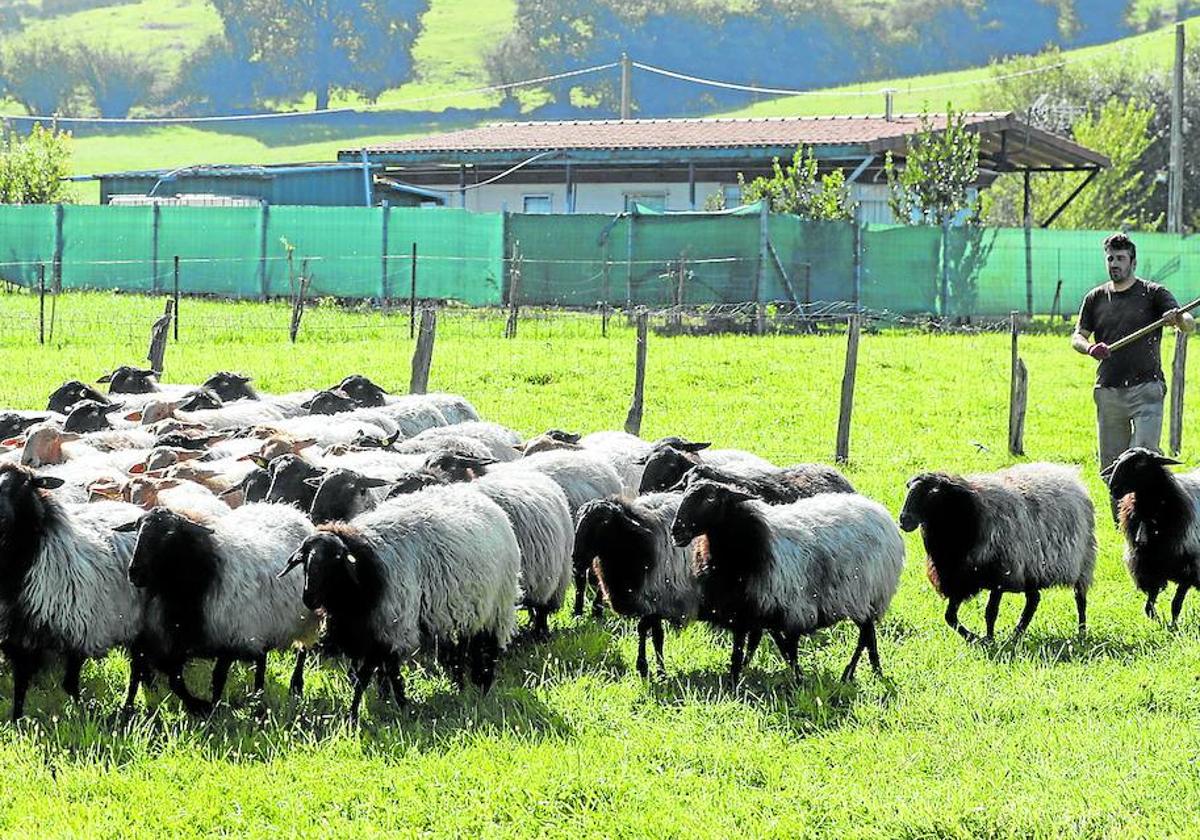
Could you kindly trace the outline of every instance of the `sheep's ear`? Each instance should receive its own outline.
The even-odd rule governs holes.
[[[1156,463],[1164,465],[1180,465],[1184,463],[1182,461],[1159,454],[1154,457]]]
[[[207,453],[202,451],[182,449],[174,449],[170,450],[175,454],[178,463],[201,458]]]
[[[114,532],[125,533],[133,533],[137,531],[140,523],[140,519],[135,519],[135,520],[116,526],[112,529]]]
[[[526,450],[525,445],[512,445],[512,449],[519,454],[524,455]]]
[[[298,454],[300,450],[311,447],[317,444],[317,439],[311,438],[304,439],[295,441],[292,446],[292,451]]]
[[[650,453],[648,453],[637,457],[632,460],[633,464],[645,466],[648,462],[650,457]]]
[[[319,488],[323,482],[323,477],[311,477],[303,480],[303,483],[308,486],[314,488]]]
[[[63,479],[51,476],[35,476],[32,480],[32,486],[38,489],[51,490],[62,487],[65,483]]]
[[[372,489],[384,487],[393,483],[389,481],[382,479],[370,477],[364,477],[359,483],[361,487]]]
[[[734,503],[738,503],[755,499],[757,497],[741,488],[733,487],[728,487],[726,491],[725,496],[728,500]]]
[[[96,380],[97,383],[110,383],[112,380],[113,373],[111,372],[103,375]]]
[[[653,530],[644,523],[632,515],[627,510],[622,509],[621,513],[621,517],[626,523],[630,527],[636,532],[649,535],[653,534]]]
[[[1117,462],[1114,461],[1102,469],[1099,474],[1102,479],[1107,482],[1111,479],[1116,467]],[[911,488],[912,484],[917,479],[913,479],[909,485]]]
[[[20,437],[13,438],[10,438],[0,442],[0,445],[8,448],[16,448],[22,446],[24,443],[24,439]]]
[[[128,468],[127,473],[135,475],[142,474],[147,472],[147,465],[144,461],[139,463],[135,464]]]
[[[156,480],[156,489],[160,490],[169,489],[180,486],[183,482],[179,479],[175,478],[164,478]]]
[[[389,448],[395,445],[400,439],[402,432],[398,429],[390,438],[386,440],[384,444],[384,448]]]
[[[288,574],[294,569],[304,564],[303,554],[301,550],[297,550],[289,559],[288,563],[285,566],[277,575],[277,579],[281,579]]]
[[[267,469],[270,463],[269,459],[257,454],[253,454],[244,456],[244,458],[253,462],[258,468]]]
[[[354,554],[350,552],[346,552],[344,560],[347,572],[351,580],[355,585],[359,585],[358,560]]]
[[[143,417],[143,411],[134,411],[124,416],[124,419],[131,422],[140,422]]]
[[[711,446],[711,442],[683,442],[676,448],[689,452],[698,452],[708,448]]]
[[[80,440],[82,436],[78,433],[72,432],[61,432],[59,435],[59,442],[71,442]]]

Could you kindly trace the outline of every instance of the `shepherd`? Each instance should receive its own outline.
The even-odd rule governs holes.
[[[1098,361],[1097,380],[1093,393],[1096,406],[1100,470],[1109,467],[1121,453],[1134,446],[1159,451],[1166,386],[1161,363],[1162,326],[1169,325],[1190,334],[1196,324],[1187,307],[1181,308],[1172,293],[1162,285],[1136,277],[1136,245],[1126,234],[1119,233],[1108,236],[1103,243],[1109,281],[1086,293],[1071,341],[1073,349]]]

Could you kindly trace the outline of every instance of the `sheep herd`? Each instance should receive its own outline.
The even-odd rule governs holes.
[[[858,627],[858,640],[842,677],[851,680],[862,655],[882,675],[876,630],[898,587],[906,553],[900,531],[921,529],[932,587],[947,600],[946,623],[970,642],[980,638],[958,620],[960,604],[986,590],[985,638],[991,639],[1004,592],[1025,596],[1016,638],[1029,626],[1045,587],[1072,587],[1082,633],[1096,556],[1094,508],[1075,469],[1036,462],[976,476],[925,473],[911,479],[898,524],[883,506],[863,496],[834,468],[814,463],[780,468],[752,454],[670,436],[651,443],[619,431],[579,435],[553,429],[530,439],[480,417],[468,400],[452,394],[390,395],[365,376],[353,374],[327,390],[271,395],[258,393],[244,375],[221,371],[197,386],[160,385],[153,371],[122,367],[105,377],[108,393],[74,380],[50,393],[45,412],[0,412],[0,644],[13,674],[12,718],[21,717],[30,684],[51,653],[63,663],[65,693],[78,698],[82,662],[122,648],[132,664],[125,708],[134,707],[139,687],[160,673],[190,713],[204,713],[221,700],[233,662],[255,665],[254,689],[263,690],[268,652],[296,649],[291,691],[302,694],[307,653],[313,649],[348,662],[354,720],[371,681],[404,703],[404,668],[414,660],[438,664],[455,684],[490,688],[502,653],[518,640],[543,641],[573,582],[575,615],[608,610],[638,622],[637,672],[649,676],[648,641],[664,673],[664,627],[698,620],[731,632],[730,680],[736,683],[766,633],[794,670],[800,637],[849,619]],[[1169,581],[1178,584],[1170,616],[1176,621],[1188,588],[1200,585],[1200,475],[1174,475],[1171,460],[1147,450],[1130,450],[1105,472],[1127,542],[1126,562],[1153,618],[1157,596]],[[193,694],[183,675],[193,658],[214,660],[208,699]],[[529,613],[528,625],[518,630],[517,609]]]

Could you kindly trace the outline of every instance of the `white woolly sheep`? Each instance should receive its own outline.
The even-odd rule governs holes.
[[[771,633],[787,663],[796,670],[799,637],[849,618],[859,627],[858,642],[841,679],[852,679],[862,652],[867,651],[873,669],[882,676],[876,640],[876,624],[886,611],[897,589],[904,560],[904,542],[888,512],[878,503],[854,494],[822,494],[785,505],[771,506],[736,488],[701,480],[685,493],[671,528],[677,546],[696,540],[694,570],[702,596],[701,612],[705,620],[733,631],[730,682],[737,684],[744,663],[751,659],[764,630]]]

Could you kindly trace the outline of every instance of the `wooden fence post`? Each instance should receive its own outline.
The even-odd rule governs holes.
[[[174,261],[173,271],[173,297],[175,306],[173,330],[174,330],[174,339],[177,343],[179,339],[180,296],[180,259],[178,255],[174,255]]]
[[[634,435],[640,435],[644,406],[644,392],[647,340],[647,313],[644,308],[639,308],[636,318],[636,331],[637,337],[635,381],[633,397],[624,428],[627,433]]]
[[[1178,455],[1181,450],[1182,438],[1186,361],[1189,334],[1179,331],[1176,336],[1174,357],[1172,367],[1172,377],[1170,399],[1169,445],[1173,455]]]
[[[846,463],[849,458],[849,440],[856,375],[858,350],[861,327],[861,316],[856,314],[848,318],[848,339],[841,395],[837,434],[835,459],[837,463]]]
[[[416,324],[417,264],[417,244],[414,240],[411,245],[409,310],[410,314],[410,339],[414,339]]]
[[[1024,455],[1023,438],[1027,401],[1028,374],[1025,364],[1018,354],[1018,346],[1020,326],[1018,313],[1014,311],[1010,315],[1011,347],[1010,396],[1009,427],[1009,452],[1013,455]]]
[[[412,360],[412,370],[410,384],[410,393],[417,394],[423,394],[427,391],[436,331],[436,307],[426,307],[422,309],[419,333],[416,346]]]
[[[147,357],[153,370],[157,374],[161,374],[163,370],[165,349],[170,328],[173,319],[174,301],[170,298],[165,302],[164,314],[157,319],[152,326],[149,348]]]
[[[44,345],[45,341],[45,267],[44,263],[39,263],[38,269],[39,285],[39,343]]]
[[[517,324],[519,316],[519,298],[523,263],[519,248],[519,241],[514,241],[511,258],[509,290],[508,295],[509,310],[504,331],[504,337],[509,339],[517,337]]]
[[[300,275],[298,279],[298,286],[293,287],[292,311],[289,332],[291,343],[295,344],[305,307],[306,297],[311,285],[312,277],[308,270],[308,258],[304,258],[302,262]],[[289,250],[289,272],[291,265],[291,254]]]

